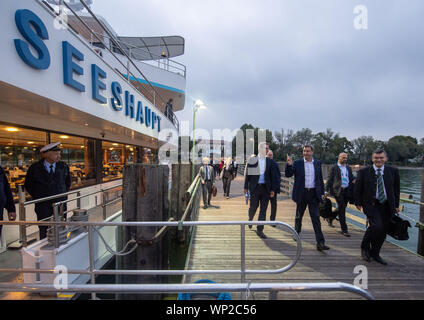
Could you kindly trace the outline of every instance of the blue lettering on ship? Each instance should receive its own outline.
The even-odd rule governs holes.
[[[14,39],[15,48],[19,56],[25,63],[33,68],[40,70],[47,70],[50,66],[51,60],[48,48],[44,41],[49,39],[47,28],[40,18],[32,11],[26,9],[16,10],[15,17],[15,23],[21,35],[26,41],[19,39]],[[141,101],[135,101],[135,96],[128,91],[123,92],[121,84],[117,81],[113,81],[110,86],[111,95],[110,104],[114,111],[121,112],[125,109],[125,115],[137,122],[160,132],[161,128],[161,117],[152,110],[146,104],[144,107]],[[64,84],[79,92],[85,92],[85,85],[78,81],[78,77],[84,76],[84,68],[80,65],[84,60],[84,54],[67,41],[62,41],[63,80]],[[92,99],[99,103],[103,104],[107,104],[107,99],[104,95],[107,88],[105,81],[107,78],[107,73],[95,64],[91,64]],[[38,57],[31,52],[29,46],[30,46],[37,52]]]

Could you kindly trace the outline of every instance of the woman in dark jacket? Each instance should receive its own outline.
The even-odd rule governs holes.
[[[0,220],[3,221],[3,212],[5,208],[8,212],[8,217],[10,221],[14,221],[16,218],[16,213],[15,206],[9,183],[5,173],[2,167],[0,165]],[[2,229],[2,225],[0,225],[0,236]]]
[[[231,182],[233,178],[233,173],[234,169],[232,164],[232,160],[233,159],[230,158],[226,159],[225,163],[222,168],[221,174],[220,175],[223,183],[224,195],[228,199],[229,197]]]

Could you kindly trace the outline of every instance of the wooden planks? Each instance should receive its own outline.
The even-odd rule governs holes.
[[[424,299],[424,262],[423,258],[386,241],[381,252],[382,257],[388,262],[389,266],[383,266],[375,262],[367,263],[360,258],[360,245],[364,232],[358,228],[349,224],[350,239],[339,234],[340,226],[335,222],[336,227],[331,229],[322,218],[321,223],[326,243],[331,249],[323,253],[316,250],[315,237],[309,215],[305,212],[302,229],[302,255],[296,266],[287,272],[278,274],[255,274],[247,275],[247,281],[258,282],[344,282],[353,284],[358,274],[353,271],[357,265],[364,265],[368,270],[368,290],[378,299]],[[190,254],[189,270],[209,270],[240,269],[241,262],[240,245],[240,226],[198,226]],[[296,253],[296,244],[288,233],[266,225],[264,231],[268,238],[264,240],[258,237],[253,226],[252,230],[246,229],[246,269],[272,270],[281,268],[289,263]],[[212,199],[212,203],[215,207],[200,210],[199,221],[247,221],[248,211],[243,192],[243,175],[232,181],[230,199],[223,198],[222,182],[217,180],[218,196]],[[306,293],[292,292],[280,292],[277,299],[363,299],[350,293],[334,292],[310,292]],[[295,203],[281,194],[278,198],[277,213],[277,220],[294,226]],[[238,283],[241,279],[239,275],[202,274],[185,277],[185,283],[191,283],[200,279],[209,279],[221,283]],[[255,293],[249,298],[260,299],[268,299],[268,293]],[[234,299],[241,299],[240,293],[232,293]],[[267,217],[269,220],[270,204],[267,211]]]

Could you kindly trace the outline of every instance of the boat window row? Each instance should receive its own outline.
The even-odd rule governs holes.
[[[154,150],[137,146],[70,135],[30,129],[7,125],[0,125],[0,164],[5,171],[15,197],[17,197],[18,187],[24,183],[26,173],[30,165],[42,159],[40,149],[48,143],[61,141],[61,160],[68,164],[72,179],[71,189],[75,189],[122,178],[124,165],[132,163],[153,163],[156,157]]]

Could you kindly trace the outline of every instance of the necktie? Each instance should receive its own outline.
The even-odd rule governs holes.
[[[384,186],[383,179],[381,173],[381,169],[378,169],[377,172],[377,177],[378,195],[378,200],[380,203],[384,203],[386,201],[386,197],[384,193]]]
[[[208,166],[205,167],[206,171],[206,180],[209,180],[209,177]]]
[[[50,173],[49,171],[50,175],[54,175],[53,166],[54,165],[50,165]]]

